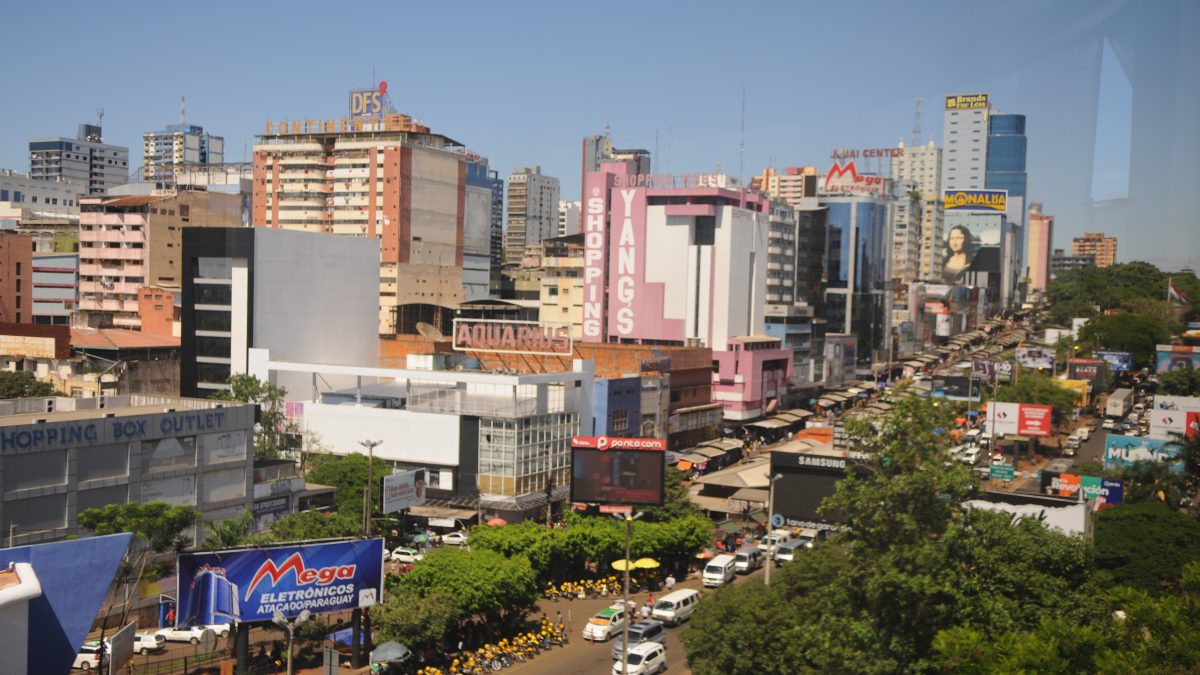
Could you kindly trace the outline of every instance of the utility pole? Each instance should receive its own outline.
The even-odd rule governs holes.
[[[630,576],[630,570],[632,566],[631,555],[631,539],[633,522],[643,516],[642,511],[632,516],[632,507],[630,507],[630,513],[623,516],[615,515],[625,521],[626,527],[624,570],[624,591],[623,595],[624,609],[626,615],[623,632],[622,643],[622,665],[621,674],[628,673],[629,637],[629,626],[632,621],[632,613],[629,606]]]
[[[764,585],[769,587],[771,576],[771,569],[773,565],[774,555],[774,547],[772,544],[772,532],[774,525],[772,521],[773,517],[773,499],[775,482],[783,476],[777,473],[770,477],[769,484],[767,524],[767,555]]]
[[[373,481],[373,452],[374,448],[382,444],[382,441],[363,440],[359,444],[367,449],[368,457],[368,476],[365,495],[363,526],[363,537],[370,537],[370,520],[373,509],[372,493]]]
[[[14,522],[10,522],[9,532],[8,539],[8,547],[12,548],[14,544],[14,535],[17,524]]]

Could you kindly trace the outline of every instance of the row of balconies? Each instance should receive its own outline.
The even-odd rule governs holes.
[[[123,261],[143,261],[146,257],[147,249],[143,248],[119,248],[81,247],[80,252],[80,260],[92,262],[108,260]]]
[[[86,260],[81,260],[80,268],[79,272],[81,276],[110,277],[124,278],[127,277],[144,277],[146,268],[142,265],[105,266],[92,263]]]
[[[138,312],[138,301],[135,299],[130,300],[106,299],[102,299],[86,297],[81,297],[79,304],[80,309],[86,311],[90,310],[95,311],[125,311]]]
[[[79,234],[80,244],[85,244],[91,242],[145,243],[146,239],[144,231],[140,230],[132,231],[126,231],[95,229],[87,230],[81,229]]]
[[[96,281],[79,281],[79,292],[84,295],[89,293],[98,295],[108,293],[128,295],[136,295],[144,285],[139,283],[116,282],[108,283]]]

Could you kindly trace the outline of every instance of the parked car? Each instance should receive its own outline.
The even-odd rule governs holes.
[[[624,629],[627,619],[627,612],[622,603],[602,610],[592,617],[584,627],[582,635],[585,640],[605,641],[621,633]]]
[[[74,661],[72,668],[88,671],[99,666],[100,662],[100,647],[97,641],[82,646]]]
[[[415,549],[403,547],[398,547],[391,552],[390,556],[390,560],[406,564],[415,564],[424,559],[424,555]]]
[[[442,544],[460,546],[468,544],[468,536],[467,532],[457,531],[441,536]]]
[[[211,629],[221,638],[227,638],[231,631],[231,624],[216,624],[206,626],[202,625],[185,627],[168,627],[158,630],[155,634],[163,637],[166,642],[188,642],[194,645],[199,644],[204,630]]]
[[[1115,430],[1117,425],[1114,419],[1105,419],[1102,424],[1102,429],[1108,431]]]
[[[652,617],[663,622],[668,626],[675,626],[688,619],[693,614],[700,599],[700,595],[698,591],[691,589],[680,589],[661,597],[655,605],[652,611]]]
[[[666,635],[662,621],[647,620],[631,625],[628,630],[629,644],[632,648],[644,643],[656,642],[663,643]],[[625,650],[625,645],[622,632],[617,634],[612,650],[612,656],[614,660],[620,660]]]
[[[971,466],[975,465],[979,460],[981,453],[981,448],[977,446],[973,447],[965,448],[959,456],[960,461],[964,464]]]
[[[144,655],[165,649],[165,638],[154,632],[135,633],[133,652]],[[101,640],[89,640],[84,646],[98,647]],[[112,646],[110,640],[106,638],[104,642],[106,649],[106,653],[111,653]]]
[[[628,657],[628,670],[623,670],[623,663],[619,660],[615,662],[612,669],[613,675],[648,675],[665,671],[667,667],[665,653],[666,649],[664,645],[652,642],[635,646],[630,649]]]
[[[789,530],[783,529],[777,529],[760,538],[757,544],[757,548],[765,553],[770,549],[787,542],[792,538],[792,534]]]

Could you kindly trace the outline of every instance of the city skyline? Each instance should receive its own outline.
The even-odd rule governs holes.
[[[928,2],[911,8],[870,2],[852,7],[771,5],[764,9],[779,20],[717,21],[712,14],[729,8],[711,3],[643,7],[617,2],[602,10],[527,3],[477,7],[465,17],[450,17],[431,7],[373,8],[372,26],[395,26],[377,40],[336,21],[317,32],[327,6],[304,3],[267,7],[212,3],[205,17],[233,19],[216,25],[223,44],[263,45],[261,58],[243,49],[178,48],[179,36],[150,27],[198,20],[181,8],[131,2],[120,14],[72,15],[38,5],[13,8],[14,25],[55,25],[65,34],[117,34],[106,43],[103,72],[71,82],[61,74],[78,71],[76,49],[51,50],[12,75],[7,86],[29,102],[0,109],[0,167],[28,171],[28,138],[72,134],[80,122],[94,121],[96,107],[104,107],[105,141],[138,149],[143,133],[177,121],[180,95],[187,96],[187,120],[226,138],[226,161],[246,161],[265,121],[345,116],[349,90],[387,80],[395,106],[483,155],[501,175],[534,163],[561,182],[563,199],[578,199],[579,139],[611,129],[615,145],[654,152],[655,173],[725,172],[747,181],[766,166],[813,165],[826,170],[835,147],[885,147],[912,140],[914,96],[923,98],[920,143],[942,140],[942,100],[949,94],[987,92],[995,109],[1028,117],[1030,202],[1039,200],[1055,218],[1055,248],[1090,230],[1118,237],[1120,261],[1143,259],[1171,269],[1200,263],[1200,242],[1188,236],[1200,198],[1189,186],[1200,180],[1197,134],[1182,117],[1200,101],[1197,49],[1179,38],[1200,23],[1200,11],[1187,3],[1174,1],[1139,6],[1120,0],[1106,4],[1017,2],[983,22],[951,2]],[[1174,95],[1171,118],[1144,112],[1120,66],[1132,49],[1143,63],[1175,59],[1147,87]],[[529,57],[546,96],[533,96],[527,80],[519,91],[494,63]],[[1138,169],[1149,154],[1170,171],[1154,187],[1145,188]],[[274,45],[299,45],[320,38],[332,47],[317,60],[291,48],[275,56]],[[39,30],[26,30],[11,41],[17,53],[36,53]],[[1156,44],[1145,41],[1149,25],[1163,29]],[[746,89],[744,148],[742,152],[742,88]]]

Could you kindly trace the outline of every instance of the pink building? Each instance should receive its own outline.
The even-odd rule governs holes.
[[[1034,202],[1030,207],[1028,222],[1028,230],[1026,240],[1026,260],[1028,268],[1029,289],[1041,292],[1045,291],[1049,282],[1054,216],[1041,213],[1042,205]]]
[[[604,162],[599,171],[586,173],[582,218],[584,246],[582,342],[686,345],[710,347],[720,367],[714,377],[714,398],[723,404],[727,419],[750,419],[765,413],[770,401],[782,393],[776,371],[782,367],[781,383],[785,383],[792,364],[791,351],[780,349],[779,339],[764,337],[768,265],[781,265],[769,260],[770,202],[766,196],[740,187],[734,178],[720,174],[674,176],[636,173],[632,164]]]

